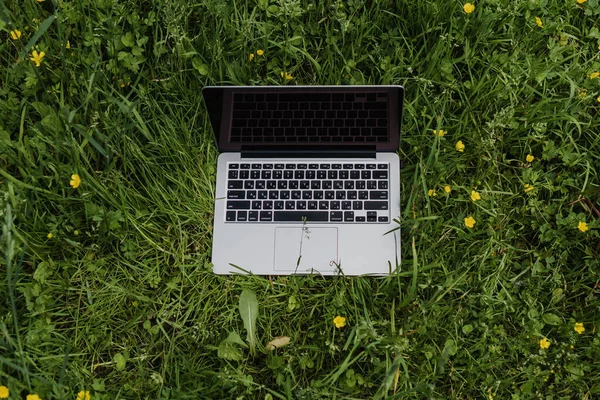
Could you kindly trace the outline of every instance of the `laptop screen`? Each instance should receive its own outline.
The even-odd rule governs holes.
[[[397,151],[399,142],[404,90],[401,86],[299,86],[257,87],[207,87],[202,90],[217,143],[220,151],[242,151],[246,148],[272,150],[283,147],[288,148],[296,147],[322,149],[342,146],[346,148],[367,147],[379,151]]]

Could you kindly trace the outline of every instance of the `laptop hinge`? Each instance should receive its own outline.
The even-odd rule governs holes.
[[[316,149],[312,146],[295,145],[287,146],[278,145],[267,148],[260,146],[243,146],[241,150],[241,157],[244,158],[376,158],[376,150],[375,146],[345,146],[341,145],[331,146],[327,148]]]

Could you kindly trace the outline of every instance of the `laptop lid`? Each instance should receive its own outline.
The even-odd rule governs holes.
[[[402,121],[404,90],[403,86],[206,86],[202,91],[219,152],[258,152],[262,154],[288,152],[315,152],[324,153],[343,152],[349,154],[356,151],[391,152],[398,150]]]

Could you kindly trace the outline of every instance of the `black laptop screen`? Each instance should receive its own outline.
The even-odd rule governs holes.
[[[245,147],[260,148],[276,150],[278,146],[323,149],[342,145],[346,147],[371,147],[379,151],[395,151],[398,147],[401,125],[403,94],[403,88],[398,86],[341,86],[297,87],[284,86],[280,87],[205,87],[203,93],[220,151],[242,151]]]

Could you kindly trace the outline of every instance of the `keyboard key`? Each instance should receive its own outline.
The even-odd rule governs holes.
[[[226,214],[226,221],[235,221],[236,219],[236,211],[227,211]]]
[[[245,181],[244,184],[244,188],[247,189],[254,189],[254,181]]]
[[[376,169],[376,164],[367,164],[366,167],[368,169]]]
[[[296,204],[296,209],[299,210],[305,210],[307,206],[307,205],[306,201],[298,201]]]
[[[311,189],[316,190],[320,189],[321,187],[321,182],[319,181],[311,181]]]
[[[296,200],[301,199],[301,191],[297,190],[295,190],[291,192],[291,199],[295,199]]]
[[[387,200],[388,198],[388,192],[386,191],[371,191],[369,197],[372,200]]]
[[[328,210],[329,208],[329,202],[327,201],[319,201],[319,209],[322,210]]]
[[[357,222],[365,222],[366,218],[363,216],[357,216],[355,220]]]
[[[349,200],[353,200],[357,199],[357,191],[353,190],[349,190],[348,192],[347,190],[347,197]]]
[[[260,190],[262,191],[258,191],[258,199],[259,199],[263,200],[268,198],[268,192],[265,190]]]
[[[388,217],[386,216],[379,216],[378,218],[378,222],[388,222]]]
[[[266,182],[262,180],[258,181],[256,181],[256,188],[259,189],[265,189],[266,185]]]
[[[229,179],[238,179],[238,171],[236,170],[231,170],[233,171],[229,171],[228,176]]]
[[[361,179],[365,180],[370,179],[371,179],[371,171],[362,171],[361,174]]]
[[[331,201],[330,204],[330,209],[335,210],[339,210],[341,208],[341,204],[340,201]]]
[[[343,168],[344,170],[348,170],[353,169],[353,164],[343,164]]]
[[[314,210],[318,209],[318,202],[316,201],[309,201],[308,204],[308,209],[310,210]]]
[[[327,175],[327,172],[322,170],[318,170],[320,171],[317,171],[317,179],[321,180],[326,179]]]
[[[266,188],[272,190],[277,188],[277,181],[269,180],[267,183]]]
[[[227,209],[230,210],[246,209],[250,209],[250,201],[238,201],[232,200],[234,201],[227,201]]]
[[[322,188],[325,189],[332,189],[333,186],[332,181],[327,180],[322,182]]]
[[[299,184],[298,181],[289,181],[289,184],[288,185],[290,189],[297,189],[299,188]]]
[[[243,222],[247,221],[247,211],[238,211],[237,214],[237,221]]]
[[[334,199],[335,197],[335,192],[333,191],[325,191],[325,199]]]
[[[241,179],[249,179],[249,174],[251,173],[247,170],[242,170],[241,172],[240,170],[239,177]]]
[[[329,212],[325,211],[324,212],[320,211],[274,211],[274,221],[291,221],[300,222],[304,221],[309,222],[327,222],[328,220]]]
[[[279,170],[284,169],[284,164],[278,163],[279,164],[275,164],[274,167],[275,169]]]
[[[261,169],[262,165],[261,167],[261,164],[251,164],[251,168],[254,169]]]
[[[242,189],[243,187],[243,181],[235,180],[230,180],[232,181],[228,181],[228,189]]]
[[[340,190],[344,188],[344,182],[338,180],[333,182],[333,188],[336,190]]]
[[[252,201],[252,209],[261,209],[262,203],[263,202],[256,200],[258,201]]]
[[[229,169],[237,169],[239,168],[239,164],[235,163],[231,163],[228,165]]]
[[[261,211],[260,214],[260,221],[271,221],[273,217],[273,212],[271,211]]]
[[[351,179],[355,180],[360,179],[360,171],[358,171],[352,170],[354,171],[350,171],[350,179]]]
[[[388,169],[388,165],[386,164],[378,164],[378,169]]]
[[[287,181],[278,181],[277,188],[281,190],[287,189],[288,185],[287,186]]]
[[[364,209],[367,210],[387,210],[388,208],[388,202],[386,201],[365,201],[364,204]]]
[[[354,168],[357,169],[365,169],[365,164],[355,164]]]
[[[340,164],[332,164],[332,169],[337,170],[341,169],[342,167],[342,165]]]
[[[358,198],[362,200],[364,200],[368,199],[368,191],[359,191],[359,194]]]
[[[345,211],[344,214],[344,222],[353,222],[354,220],[354,212],[352,211]]]
[[[258,211],[249,211],[248,217],[248,221],[253,222],[258,220]]]
[[[354,189],[354,181],[345,181],[344,184],[344,189],[349,190]]]
[[[270,190],[272,191],[269,191],[269,199],[272,200],[277,200],[279,197],[279,192],[274,190]]]
[[[320,164],[320,169],[330,169],[330,164]]]
[[[286,164],[285,166],[286,170],[288,170],[295,169],[296,167],[296,165],[294,164]]]
[[[282,171],[280,170],[276,170],[274,171],[273,172],[273,179],[280,180],[278,179],[282,179],[283,175]]]
[[[269,210],[273,208],[273,201],[269,200],[270,201],[263,201],[262,209],[267,210]]]
[[[352,208],[352,202],[350,201],[342,201],[342,209],[345,210],[351,210]]]
[[[337,191],[336,194],[336,199],[339,200],[345,200],[346,198],[346,192],[342,191]]]
[[[308,166],[306,165],[308,164],[299,164],[298,163],[297,168],[302,170],[306,170]]]
[[[284,201],[280,200],[274,202],[274,207],[277,211],[279,209],[284,209]]]
[[[373,173],[372,175],[373,179],[388,179],[388,172],[384,170],[385,171],[381,171],[377,170],[379,171],[373,171]]]
[[[288,210],[294,210],[295,208],[295,201],[289,200],[290,201],[285,201],[285,209]]]
[[[317,200],[323,199],[324,197],[324,191],[318,190],[313,192],[313,198]]]
[[[227,193],[227,199],[245,199],[245,193],[242,189],[242,191],[229,190]]]
[[[363,208],[363,202],[361,201],[354,201],[353,200],[352,205],[353,210],[362,210]]]
[[[348,171],[342,170],[344,171],[339,171],[339,179],[344,179],[344,180],[349,178],[349,171]]]
[[[294,175],[294,179],[299,180],[305,179],[304,178],[304,171],[302,170],[297,170]]]
[[[339,211],[331,211],[330,214],[330,222],[341,222],[343,219],[343,212]]]
[[[366,187],[366,182],[364,181],[357,181],[356,184],[356,189],[365,189]]]
[[[246,191],[246,198],[249,199],[256,199],[257,195],[257,192],[254,190],[249,190],[251,191]]]
[[[250,164],[241,164],[240,167],[242,169],[250,169]]]
[[[333,170],[329,170],[327,175],[327,179],[334,180],[332,179],[337,179],[338,173],[338,171]]]
[[[378,188],[377,187],[377,182],[375,181],[368,181],[367,184],[367,189],[371,189],[370,190]]]
[[[290,197],[290,191],[288,190],[282,190],[284,191],[280,191],[280,199],[285,200],[289,199]]]
[[[306,191],[302,191],[302,199],[307,200],[311,200],[312,198],[312,191],[308,190],[304,190]]]
[[[386,181],[378,181],[378,189],[388,189],[388,182]]]

